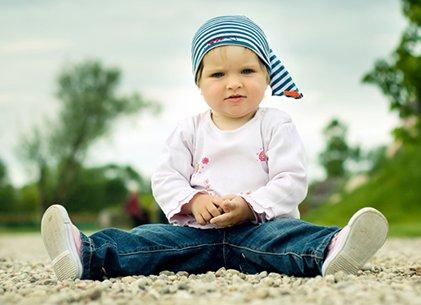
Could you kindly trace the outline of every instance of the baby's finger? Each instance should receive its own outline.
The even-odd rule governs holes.
[[[225,200],[222,205],[222,207],[225,212],[229,212],[233,210],[237,206],[231,202],[227,200]]]
[[[201,213],[201,215],[206,222],[210,222],[208,221],[211,220],[213,217],[207,210],[203,210]]]
[[[227,224],[231,218],[231,214],[230,216],[229,213],[226,213],[219,216],[212,218],[210,221],[211,224],[215,224],[219,226],[223,226],[226,222]]]
[[[206,223],[206,222],[203,217],[199,214],[195,216],[196,222],[201,225],[205,225]]]
[[[229,212],[226,206],[226,205],[225,201],[223,201],[220,206],[220,209],[221,207],[224,212]]]
[[[213,203],[217,206],[221,206],[222,202],[223,204],[223,199],[221,199],[221,197],[216,196],[212,196],[211,199],[212,203]]]
[[[236,202],[229,201],[226,201],[226,206],[229,210],[233,210],[238,206],[234,203]]]
[[[220,208],[212,204],[209,206],[207,206],[207,208],[208,212],[213,216],[211,217],[215,217],[221,215],[221,211],[222,209],[222,213],[223,212],[222,208],[220,211]]]

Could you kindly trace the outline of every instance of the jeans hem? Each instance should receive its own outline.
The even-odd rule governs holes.
[[[81,232],[80,232],[82,244],[81,255],[82,255],[81,259],[82,263],[82,274],[81,279],[89,279],[91,271],[90,268],[92,260],[93,246],[91,240],[85,235]]]
[[[334,229],[336,229],[329,234],[328,234],[314,251],[315,255],[321,258],[321,261],[324,261],[326,253],[326,250],[329,244],[332,239],[341,229],[336,227],[331,228]]]

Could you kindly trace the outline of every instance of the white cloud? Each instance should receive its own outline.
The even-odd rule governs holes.
[[[23,40],[14,41],[8,42],[4,42],[0,44],[0,54],[12,54],[35,53],[43,53],[71,48],[74,44],[70,41],[66,40],[60,40],[38,39],[25,39]]]

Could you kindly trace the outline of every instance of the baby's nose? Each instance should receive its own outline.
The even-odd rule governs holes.
[[[227,89],[232,89],[234,90],[238,88],[242,87],[242,83],[239,77],[233,76],[232,76],[227,79]]]

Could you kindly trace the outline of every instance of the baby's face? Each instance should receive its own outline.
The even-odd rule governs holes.
[[[241,46],[223,46],[210,50],[204,57],[202,62],[203,68],[199,83],[198,83],[205,100],[214,113],[220,117],[233,119],[238,118],[243,118],[255,112],[264,96],[264,93],[268,85],[268,77],[265,67],[260,62],[256,54],[248,49]]]

